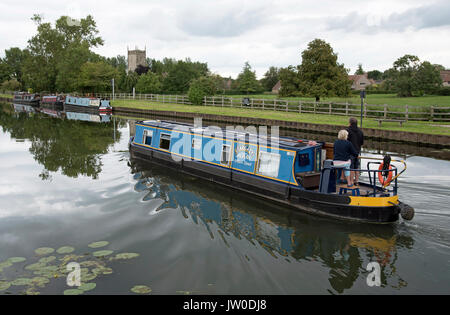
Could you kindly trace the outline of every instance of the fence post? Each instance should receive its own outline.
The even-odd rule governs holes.
[[[387,104],[384,104],[384,119],[387,119]]]
[[[348,116],[348,102],[347,100],[345,110],[346,116]]]
[[[264,111],[264,104],[265,100],[263,98],[262,100],[262,108]]]
[[[205,104],[202,104],[206,106],[207,98],[208,97],[204,96],[204,102],[203,103]]]
[[[299,112],[301,115],[302,107],[302,102],[303,101],[299,100]]]
[[[408,110],[408,105],[405,105],[405,118],[407,122],[409,117]]]
[[[331,115],[332,111],[332,102],[330,102],[329,105],[329,115]]]
[[[222,94],[222,107],[224,107],[224,96]]]
[[[431,118],[432,123],[434,120],[434,106],[431,106],[431,113],[430,111]]]
[[[315,115],[316,113],[316,106],[317,102],[315,100],[313,107],[313,111]]]
[[[274,111],[276,111],[276,101],[274,98],[274,105],[273,103],[274,107]]]
[[[289,101],[287,100],[285,101],[286,105],[286,112],[288,112],[288,106],[289,108],[288,104],[289,106]]]

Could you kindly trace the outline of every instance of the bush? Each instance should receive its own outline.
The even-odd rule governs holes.
[[[21,88],[21,84],[16,79],[12,79],[10,80],[4,81],[1,85],[1,89],[4,91],[19,91]]]
[[[198,105],[202,105],[205,96],[212,96],[216,93],[215,83],[213,79],[209,77],[199,77],[201,78],[195,79],[191,82],[190,87],[188,93],[188,97],[191,103]]]

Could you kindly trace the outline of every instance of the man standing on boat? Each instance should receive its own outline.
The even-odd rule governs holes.
[[[359,157],[361,152],[361,148],[364,142],[364,135],[361,129],[357,125],[357,119],[352,116],[349,120],[349,127],[347,128],[348,134],[348,139],[353,145],[355,149],[358,153],[358,156],[352,158],[351,169],[360,169],[360,164]],[[351,177],[355,184],[358,185],[360,172],[356,171],[351,171]]]

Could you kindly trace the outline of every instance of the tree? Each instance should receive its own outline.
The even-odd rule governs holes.
[[[363,75],[365,73],[362,67],[362,65],[360,62],[358,65],[358,69],[356,70],[355,75]]]
[[[198,105],[201,105],[205,96],[211,96],[215,94],[216,90],[216,83],[213,77],[209,77],[203,76],[192,81],[188,93],[188,97],[191,103]]]
[[[135,70],[135,72],[139,75],[145,74],[151,69],[148,66],[138,65]]]
[[[22,78],[22,68],[24,60],[28,57],[29,54],[27,50],[22,50],[16,47],[5,50],[5,57],[2,61],[4,64],[4,72],[5,70],[9,79],[15,79],[21,84],[23,83]]]
[[[381,80],[383,75],[384,74],[380,71],[376,70],[372,70],[367,73],[368,75],[368,79],[379,80]]]
[[[162,92],[162,83],[161,76],[157,74],[150,72],[145,73],[147,74],[142,74],[139,78],[136,84],[136,90],[138,93],[157,94]]]
[[[162,74],[164,78],[163,83],[163,89],[164,93],[175,94],[179,93],[184,95],[189,89],[191,81],[198,78],[202,76],[207,76],[209,73],[208,68],[206,63],[193,62],[189,59],[185,60],[179,60],[174,64],[170,64],[167,75],[166,72]]]
[[[124,86],[125,90],[124,91],[128,92],[128,93],[132,91],[133,88],[136,87],[137,83],[139,79],[139,75],[135,72],[130,71],[126,76],[125,79]]]
[[[308,44],[308,48],[302,52],[302,64],[298,67],[299,77],[299,91],[301,95],[318,97],[325,96],[348,96],[350,93],[351,82],[348,78],[348,70],[344,68],[344,65],[337,62],[337,55],[329,44],[320,39],[316,39]]]
[[[416,79],[418,86],[418,95],[428,94],[432,94],[435,90],[437,88],[442,86],[442,79],[440,75],[440,72],[436,66],[427,61],[423,61],[419,66],[418,71],[416,75]]]
[[[262,90],[262,88],[256,77],[256,75],[255,71],[251,71],[251,67],[249,63],[247,62],[246,62],[241,73],[238,76],[236,81],[237,85],[239,91],[246,94],[258,92]]]
[[[21,85],[19,81],[17,79],[13,78],[13,79],[5,81],[1,84],[1,89],[4,91],[19,91],[21,87]]]
[[[413,55],[405,55],[397,59],[394,63],[392,68],[387,71],[387,79],[388,85],[392,87],[396,91],[398,96],[407,97],[421,95],[432,92],[436,88],[442,86],[442,82],[438,69],[430,63],[426,61],[421,63],[418,57]]]
[[[270,67],[269,69],[264,75],[263,79],[261,79],[261,83],[264,89],[264,90],[269,91],[273,90],[272,89],[279,80],[280,69],[279,69],[276,67]]]
[[[49,23],[43,23],[42,17],[38,15],[34,15],[32,19],[37,24],[37,34],[32,37],[28,42],[28,50],[30,55],[25,61],[23,65],[23,80],[26,86],[32,88],[37,91],[55,91],[57,87],[61,89],[72,88],[76,83],[76,76],[73,74],[80,71],[80,67],[88,61],[95,61],[96,55],[90,52],[90,48],[103,45],[103,40],[99,37],[95,22],[90,15],[83,19],[77,25],[69,24],[67,16],[61,16],[56,22],[54,27]]]
[[[294,96],[298,95],[299,91],[299,76],[298,69],[291,65],[286,68],[281,68],[279,72],[279,76],[281,83],[281,88],[279,92],[279,95],[284,97],[289,96]]]
[[[78,85],[80,89],[84,92],[103,92],[111,90],[111,80],[117,76],[117,70],[110,65],[104,62],[87,62],[81,66],[80,73],[78,80]]]

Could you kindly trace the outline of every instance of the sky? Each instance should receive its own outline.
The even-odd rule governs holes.
[[[289,0],[188,0],[151,0],[145,1],[135,0],[121,1],[115,0],[77,1],[1,0],[0,5],[0,56],[4,56],[4,50],[13,47],[25,48],[28,40],[36,33],[36,25],[29,19],[35,14],[42,14],[45,22],[53,22],[63,14],[78,19],[91,15],[97,23],[99,34],[106,42],[93,51],[107,57],[127,54],[127,48],[147,48],[147,57],[161,59],[165,57],[206,62],[211,72],[226,76],[236,77],[247,60],[261,79],[270,66],[282,67],[301,64],[301,53],[313,39],[320,38],[329,43],[338,55],[338,62],[344,64],[353,75],[360,62],[366,71],[377,69],[383,71],[391,67],[394,61],[405,54],[417,55],[421,60],[450,67],[450,0],[444,0]]]

